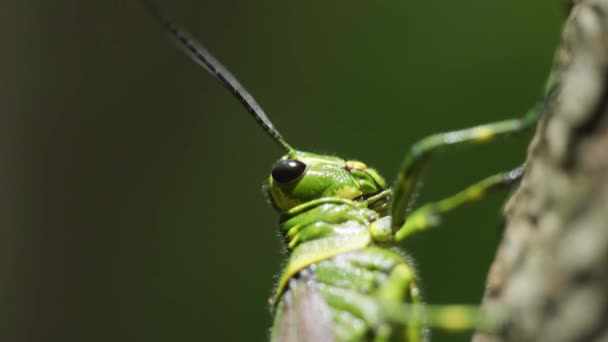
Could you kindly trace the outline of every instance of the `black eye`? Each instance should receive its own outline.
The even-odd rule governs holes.
[[[273,179],[277,182],[282,184],[286,184],[291,182],[297,179],[303,175],[306,170],[307,165],[302,162],[297,160],[286,159],[284,160],[279,160],[273,167],[271,172]]]

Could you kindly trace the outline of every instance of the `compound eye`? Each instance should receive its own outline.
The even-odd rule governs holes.
[[[279,160],[273,167],[271,173],[272,176],[275,181],[282,184],[286,184],[291,182],[301,177],[305,172],[307,167],[305,163],[297,160],[287,159]]]

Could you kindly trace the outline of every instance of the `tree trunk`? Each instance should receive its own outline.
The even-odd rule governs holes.
[[[506,311],[509,321],[503,334],[495,336],[478,333],[473,338],[474,342],[500,341],[608,341],[608,0],[571,1],[569,16],[564,25],[561,45],[558,49],[553,73],[557,87],[547,102],[547,108],[529,148],[525,175],[519,188],[508,202],[505,211],[507,221],[504,236],[489,274],[483,306],[489,310],[497,309]]]

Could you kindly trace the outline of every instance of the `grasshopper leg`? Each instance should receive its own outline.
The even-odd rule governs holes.
[[[542,107],[531,109],[524,117],[487,124],[461,130],[431,135],[414,144],[402,163],[393,187],[393,194],[390,211],[393,231],[403,225],[406,220],[414,192],[423,170],[432,155],[439,151],[458,146],[477,144],[491,141],[499,137],[511,135],[525,131],[536,123],[542,112]]]
[[[403,240],[412,234],[421,231],[434,227],[440,224],[442,215],[469,203],[477,201],[481,199],[490,192],[508,187],[522,178],[524,167],[523,165],[509,171],[493,175],[478,182],[453,195],[438,201],[426,204],[416,209],[411,213],[403,226],[398,229],[394,236],[394,241],[399,242]]]
[[[478,330],[494,334],[502,334],[507,325],[507,321],[500,311],[492,312],[486,311],[475,305],[417,305],[391,302],[386,304],[384,307],[385,312],[391,321],[400,323],[409,326],[414,325],[418,326],[422,325],[447,331],[455,332],[459,332],[471,330]],[[423,335],[422,340],[427,338]]]

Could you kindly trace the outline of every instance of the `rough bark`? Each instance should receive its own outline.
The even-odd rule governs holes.
[[[505,210],[507,221],[504,236],[490,271],[483,306],[489,310],[498,309],[506,311],[510,322],[501,336],[478,334],[473,337],[474,342],[500,341],[608,341],[608,0],[581,0],[570,2],[570,12],[563,29],[561,45],[558,49],[554,69],[557,82],[557,89],[548,101],[548,108],[529,147],[526,172],[521,184],[508,203]]]

